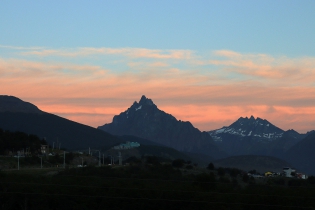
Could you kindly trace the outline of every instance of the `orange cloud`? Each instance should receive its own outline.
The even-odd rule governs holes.
[[[208,61],[202,60],[198,62],[191,51],[172,51],[137,49],[84,48],[82,51],[76,52],[65,51],[65,53],[77,53],[72,56],[82,56],[100,53],[109,54],[122,54],[132,58],[145,57],[153,60],[147,61],[129,59],[123,62],[132,69],[124,70],[109,69],[95,65],[80,65],[73,63],[34,61],[19,59],[0,59],[0,94],[16,96],[35,104],[43,110],[95,127],[111,121],[114,115],[126,110],[132,103],[143,95],[153,99],[159,108],[173,115],[178,119],[185,121],[190,121],[201,130],[211,130],[230,124],[240,117],[252,115],[266,119],[282,129],[296,128],[301,133],[315,128],[315,105],[314,68],[315,60],[311,58],[292,59],[284,58],[275,58],[265,55],[245,55],[230,51],[219,51],[214,55],[224,57]],[[183,69],[175,63],[169,62],[165,59],[192,59],[190,64]],[[199,69],[201,63],[207,63],[219,68],[214,70],[209,65],[209,70]],[[53,55],[58,52],[39,50],[34,51]],[[162,63],[160,59],[164,59]]]
[[[287,83],[288,82],[305,82],[315,82],[315,58],[310,57],[302,58],[297,58],[291,59],[283,56],[276,58],[267,55],[261,54],[242,54],[231,51],[222,50],[220,51],[215,51],[214,55],[221,57],[220,59],[212,59],[208,62],[202,64],[210,64],[222,66],[225,66],[227,71],[235,72],[240,74],[245,75],[269,79],[277,79],[277,82],[285,79]]]

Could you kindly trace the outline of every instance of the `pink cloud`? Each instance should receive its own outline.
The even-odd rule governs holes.
[[[201,130],[211,130],[230,124],[239,118],[252,115],[266,119],[283,129],[295,128],[302,133],[315,128],[315,116],[314,59],[308,58],[289,60],[285,58],[276,59],[263,55],[243,55],[239,53],[222,51],[216,55],[225,56],[228,60],[213,60],[212,64],[222,67],[218,71],[198,71],[198,65],[193,66],[191,70],[183,70],[166,62],[155,61],[143,63],[132,61],[140,66],[139,70],[116,72],[112,69],[106,69],[100,66],[86,65],[78,65],[70,63],[41,62],[13,59],[0,59],[0,94],[11,95],[19,97],[37,105],[44,111],[51,112],[95,127],[111,121],[114,115],[126,110],[134,101],[138,99],[144,94],[151,99],[163,110],[184,121],[190,121]],[[123,53],[129,56],[146,56],[150,58],[165,59],[171,58],[178,59],[190,58],[190,53],[171,51],[130,50],[126,49],[112,49],[111,53]],[[229,78],[226,73],[236,72],[239,78]],[[93,51],[93,48],[84,52]],[[248,75],[253,77],[247,79]]]

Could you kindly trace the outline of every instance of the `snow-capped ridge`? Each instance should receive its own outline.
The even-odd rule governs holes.
[[[240,138],[249,138],[247,137],[253,138],[260,141],[263,140],[272,141],[276,139],[281,138],[284,132],[283,130],[275,126],[266,120],[258,117],[256,119],[252,114],[249,119],[247,116],[245,118],[241,117],[236,121],[229,126],[227,127],[223,127],[219,129],[207,132],[217,141],[221,141],[222,139],[222,135],[228,134],[230,135],[237,136]]]

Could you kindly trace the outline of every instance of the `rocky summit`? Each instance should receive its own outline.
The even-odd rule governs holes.
[[[202,132],[196,128],[189,122],[178,120],[173,116],[161,110],[155,105],[151,99],[142,96],[139,102],[134,102],[132,106],[125,111],[114,117],[112,123],[97,127],[100,129],[115,135],[132,135],[147,139],[181,151],[206,154],[215,157],[219,157],[223,156],[214,143],[210,135],[206,132]]]

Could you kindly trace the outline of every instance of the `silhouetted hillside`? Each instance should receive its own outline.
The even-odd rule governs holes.
[[[265,156],[247,155],[244,155],[240,156],[234,156],[214,161],[213,164],[214,162],[215,167],[221,167],[236,168],[241,169],[247,171],[255,169],[255,170],[260,172],[261,173],[267,172],[268,171],[281,172],[283,167],[291,166],[292,165],[283,160],[273,157]]]
[[[47,142],[52,146],[55,141],[55,147],[60,146],[69,150],[78,149],[88,149],[88,147],[93,147],[108,146],[108,147],[123,141],[115,137],[110,134],[92,127],[81,124],[52,114],[46,113],[40,110],[34,105],[11,96],[0,96],[0,129],[12,131],[19,131],[31,134],[35,134],[41,138],[45,138]]]
[[[310,174],[315,175],[315,151],[314,153],[315,145],[315,132],[312,132],[306,137],[298,143],[290,148],[285,154],[285,158],[301,170],[306,173]]]

